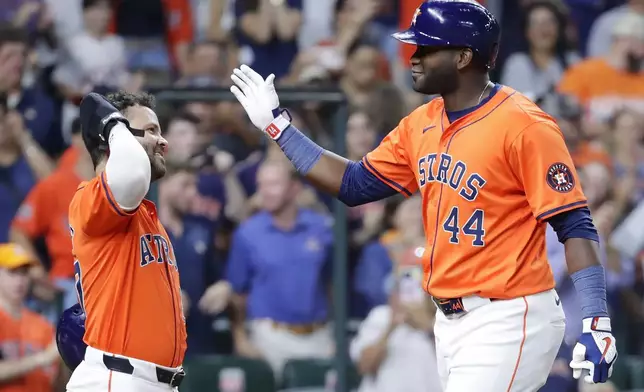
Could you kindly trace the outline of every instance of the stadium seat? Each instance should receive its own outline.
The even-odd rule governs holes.
[[[276,388],[274,376],[270,367],[263,361],[231,356],[214,356],[199,356],[187,360],[184,365],[186,377],[180,388],[180,392],[215,392],[238,391],[269,392],[274,392]]]
[[[284,367],[282,379],[283,388],[287,389],[323,387],[335,385],[335,373],[332,360],[316,359],[301,359],[297,360],[292,360],[286,363]],[[350,365],[348,377],[350,389],[358,386],[360,379],[355,368]]]

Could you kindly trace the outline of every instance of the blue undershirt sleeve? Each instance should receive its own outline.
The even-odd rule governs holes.
[[[349,162],[343,176],[338,198],[340,200],[348,206],[355,206],[383,199],[394,195],[398,193],[397,191],[379,179],[366,168],[361,160],[360,162]]]

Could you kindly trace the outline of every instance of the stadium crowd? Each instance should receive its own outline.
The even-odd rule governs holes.
[[[408,64],[413,48],[399,45],[389,34],[409,24],[419,0],[2,0],[0,12],[0,392],[64,390],[66,372],[52,343],[55,324],[61,311],[78,301],[66,210],[78,184],[95,174],[79,133],[78,104],[85,93],[124,90],[135,94],[152,89],[229,87],[231,69],[245,62],[265,76],[274,72],[280,87],[338,86],[347,96],[349,108],[346,136],[347,157],[358,161],[412,109],[430,99],[411,91]],[[169,172],[150,195],[169,234],[180,270],[188,337],[188,360],[206,355],[233,355],[267,362],[278,385],[288,386],[287,364],[294,359],[330,359],[334,354],[332,295],[333,233],[332,200],[299,180],[277,147],[253,129],[241,107],[231,101],[163,102],[156,103],[169,148],[167,159]],[[644,390],[644,164],[644,0],[489,0],[481,2],[496,14],[504,29],[494,80],[525,93],[557,119],[572,154],[601,237],[611,311],[620,354],[612,383],[592,388],[574,382],[568,362],[582,323],[574,288],[567,274],[563,247],[548,227],[548,252],[567,319],[567,335],[544,392]],[[419,284],[424,237],[418,196],[392,199],[348,209],[350,343],[349,354],[362,380],[354,386],[361,391],[440,391],[432,338],[433,315]],[[298,128],[326,147],[334,147],[332,108],[314,101],[288,106]],[[219,385],[211,388],[225,392],[258,391],[232,365],[219,373]],[[324,383],[333,385],[331,372]]]

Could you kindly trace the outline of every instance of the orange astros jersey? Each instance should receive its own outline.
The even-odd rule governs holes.
[[[86,332],[84,338],[85,343],[99,350],[152,362],[163,366],[176,367],[182,363],[186,347],[186,332],[182,309],[178,269],[173,250],[165,230],[159,221],[154,203],[144,199],[137,210],[129,212],[123,210],[116,203],[106,182],[105,172],[98,177],[80,185],[70,205],[69,219],[75,262],[76,285],[79,301],[86,313]]]
[[[546,255],[545,242],[546,219],[564,211],[586,206],[586,201],[562,135],[554,120],[523,95],[503,85],[483,106],[451,123],[447,119],[442,98],[437,98],[417,109],[404,119],[382,142],[378,147],[364,158],[364,164],[370,171],[399,192],[409,195],[420,189],[423,201],[423,216],[427,245],[423,256],[424,286],[428,293],[438,298],[455,298],[470,295],[502,299],[513,298],[545,291],[554,287],[555,283]]]

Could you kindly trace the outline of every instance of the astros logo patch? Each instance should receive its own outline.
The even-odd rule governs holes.
[[[549,186],[557,192],[566,193],[570,191],[574,188],[575,184],[573,176],[571,171],[569,167],[562,163],[555,163],[550,166],[547,172],[546,179]]]

